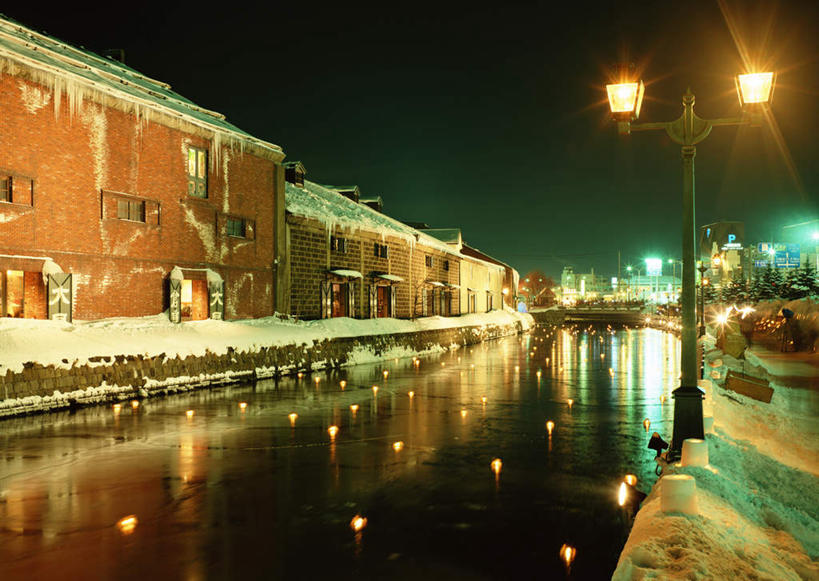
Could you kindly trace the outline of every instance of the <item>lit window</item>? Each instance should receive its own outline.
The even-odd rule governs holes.
[[[188,147],[187,169],[188,183],[188,194],[194,196],[202,198],[207,198],[207,151],[203,149],[192,147]]]

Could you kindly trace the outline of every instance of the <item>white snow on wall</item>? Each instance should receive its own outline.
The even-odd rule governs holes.
[[[11,222],[19,218],[23,214],[8,214],[0,213],[0,224],[4,223]]]
[[[224,306],[229,318],[233,318],[237,316],[236,307],[239,304],[241,292],[244,286],[249,282],[252,287],[253,281],[252,273],[243,273],[242,276],[237,279],[232,279],[228,289],[226,289],[226,300]],[[249,294],[248,296],[253,296]]]
[[[229,151],[225,151],[221,158],[222,166],[222,176],[224,181],[223,202],[222,211],[227,215],[230,211],[230,204],[229,200],[230,194],[229,167],[229,163],[231,160],[231,155]]]
[[[93,169],[95,180],[95,188],[98,194],[102,189],[106,179],[107,161],[106,135],[107,131],[107,119],[104,108],[98,105],[85,107],[82,111],[81,118],[82,123],[86,126],[89,132],[89,144],[91,148],[93,157]]]
[[[43,88],[21,81],[19,81],[18,86],[24,106],[29,113],[34,114],[48,104],[51,100],[51,93]]]
[[[216,251],[215,229],[213,223],[203,223],[196,219],[193,209],[184,205],[180,205],[184,212],[185,221],[193,227],[200,239],[204,248],[207,258],[212,261],[215,259]]]

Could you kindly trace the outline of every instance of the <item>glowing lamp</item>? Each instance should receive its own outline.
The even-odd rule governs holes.
[[[332,425],[328,427],[328,433],[331,439],[335,437],[340,429],[336,425]]]
[[[643,422],[643,426],[644,426],[646,432],[648,432],[651,423],[649,418],[645,418]]]
[[[392,446],[395,452],[399,452],[403,449],[404,445],[403,441],[395,441]]]
[[[320,382],[320,378],[321,377],[317,376],[314,378],[314,382],[317,384],[321,383]]]
[[[298,418],[298,414],[294,412],[288,415],[289,421],[290,419],[291,426],[294,426],[297,418]]]
[[[120,413],[121,409],[121,404],[117,403],[115,404],[113,404],[112,408],[115,415],[117,415]]]
[[[379,388],[377,385],[373,385],[372,388],[372,392],[373,390],[374,395],[377,395]]]
[[[549,436],[551,436],[555,425],[553,421],[550,420],[546,422],[546,428]]]
[[[117,521],[116,525],[120,532],[124,535],[128,535],[133,533],[138,523],[138,518],[134,515],[129,515],[124,517]]]
[[[357,404],[351,404],[350,407],[351,412],[354,414],[358,411],[359,407],[359,405]]]
[[[341,380],[340,382],[340,386],[342,390],[346,387],[347,383],[347,381],[345,380]]]
[[[762,73],[750,73],[737,75],[735,79],[736,86],[741,106],[744,106],[757,103],[768,103],[771,101],[775,79],[775,75],[772,71]]]
[[[542,375],[541,369],[540,371],[539,369],[536,373],[537,378],[540,379]]]
[[[350,526],[353,531],[357,533],[364,529],[367,524],[367,519],[358,514],[350,521]]]
[[[415,396],[414,391],[409,391],[408,393],[408,397],[411,399]]]
[[[133,400],[132,399],[131,404],[132,409],[136,410],[139,406],[139,401],[137,400]]]
[[[624,506],[627,496],[627,489],[626,482],[622,482],[619,487],[618,496],[618,503],[620,507]]]
[[[242,411],[245,411],[247,407],[247,403],[245,402],[241,402],[237,405],[239,405],[239,409]]]
[[[614,368],[609,368],[609,375],[612,377],[614,377],[615,373],[613,369]]]
[[[502,467],[502,461],[500,458],[496,458],[494,459],[493,459],[490,466],[491,466],[491,470],[496,474],[496,476],[500,474]]]
[[[637,477],[635,475],[631,474],[626,474],[624,477],[624,482],[630,486],[636,486],[637,481]]]
[[[644,85],[642,81],[630,83],[607,84],[606,87],[610,108],[613,118],[618,121],[627,121],[636,120],[639,116],[644,93]]]
[[[571,408],[574,402],[574,400],[570,398],[566,400],[569,408]]]
[[[461,409],[460,414],[462,418],[464,418],[468,415],[466,414],[468,413],[466,409]]]
[[[387,370],[385,370],[382,372],[384,379],[388,379],[387,378],[389,374],[389,371]]]
[[[487,402],[487,398],[486,396],[482,396],[481,399],[481,403],[485,405]]]
[[[446,365],[445,362],[441,362],[441,366],[444,367]]]
[[[194,415],[194,410],[188,410],[187,409],[186,414],[187,419],[192,419]]]

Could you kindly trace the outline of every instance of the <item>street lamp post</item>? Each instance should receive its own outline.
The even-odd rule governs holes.
[[[634,131],[663,130],[675,142],[681,145],[683,168],[682,266],[681,321],[681,384],[673,393],[675,399],[673,433],[669,459],[680,457],[683,441],[688,438],[704,438],[702,407],[703,390],[697,384],[697,348],[695,278],[694,160],[696,153],[696,145],[707,137],[714,126],[761,125],[760,104],[769,102],[774,82],[774,73],[756,73],[736,76],[736,85],[739,98],[745,114],[739,117],[709,120],[698,117],[694,112],[695,97],[689,88],[682,98],[683,114],[675,121],[632,124],[639,116],[644,90],[643,81],[606,85],[609,103],[620,134],[627,135]],[[751,112],[750,107],[758,108]]]

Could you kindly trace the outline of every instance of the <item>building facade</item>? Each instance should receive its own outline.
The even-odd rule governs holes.
[[[460,256],[438,240],[387,216],[359,199],[359,190],[355,186],[334,189],[304,179],[304,166],[299,163],[300,171],[289,177],[286,186],[286,245],[289,258],[288,294],[291,314],[304,320],[337,317],[370,318],[384,317],[407,318],[438,315],[447,316],[459,314]]]
[[[0,133],[0,316],[79,319],[153,315],[167,309],[172,320],[255,317],[274,314],[283,292],[278,265],[284,261],[284,174],[280,163],[284,156],[279,147],[252,137],[226,122],[223,116],[199,107],[170,90],[169,85],[148,78],[116,61],[65,44],[6,19],[0,19],[0,31],[6,39],[0,49]]]

